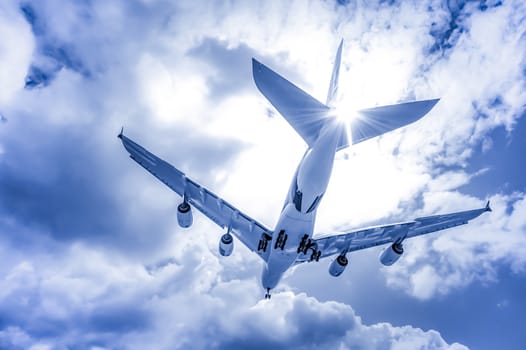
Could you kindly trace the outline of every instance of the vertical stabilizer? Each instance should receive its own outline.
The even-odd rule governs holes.
[[[327,98],[326,105],[330,107],[334,107],[338,97],[338,85],[340,68],[343,43],[343,39],[342,39],[338,48],[335,60],[328,92]]]

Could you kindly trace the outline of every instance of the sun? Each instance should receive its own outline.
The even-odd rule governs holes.
[[[332,109],[335,116],[338,120],[344,122],[349,123],[353,120],[360,117],[359,115],[357,107],[344,99],[340,99],[337,103]]]
[[[352,139],[351,126],[352,122],[360,117],[357,106],[351,101],[345,99],[340,96],[333,107],[331,109],[331,113],[336,119],[340,123],[344,124],[348,140],[352,145]]]

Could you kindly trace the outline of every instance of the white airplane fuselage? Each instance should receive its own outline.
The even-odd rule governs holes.
[[[317,208],[328,185],[331,175],[341,129],[338,125],[338,121],[334,117],[334,122],[326,123],[322,129],[314,145],[306,151],[297,169],[290,188],[282,211],[276,225],[272,239],[269,243],[270,253],[262,273],[262,286],[268,290],[274,288],[279,282],[285,271],[292,266],[300,254],[305,254],[315,260],[317,251],[315,247],[305,247],[307,241],[312,237],[316,216]],[[303,243],[303,249],[300,253],[299,248]]]

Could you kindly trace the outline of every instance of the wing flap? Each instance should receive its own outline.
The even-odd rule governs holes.
[[[407,237],[413,237],[454,227],[466,224],[471,220],[477,217],[483,213],[491,211],[489,203],[483,208],[472,210],[464,211],[448,214],[430,216],[418,218],[414,221],[418,223],[415,228],[408,233]]]

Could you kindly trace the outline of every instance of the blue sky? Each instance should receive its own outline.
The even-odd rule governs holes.
[[[526,272],[526,188],[524,162],[526,131],[526,7],[522,1],[324,1],[195,3],[190,1],[10,1],[0,4],[0,326],[0,348],[21,349],[265,348],[420,349],[520,349],[524,347]],[[285,277],[270,302],[262,300],[260,259],[238,244],[230,258],[220,258],[216,249],[222,231],[199,214],[191,230],[179,229],[175,213],[180,199],[129,159],[116,136],[123,124],[126,134],[269,227],[275,224],[293,172],[305,149],[304,143],[258,92],[251,79],[251,57],[256,57],[321,100],[325,97],[336,49],[341,37],[345,40],[340,89],[349,108],[369,107],[411,100],[441,97],[440,103],[423,119],[409,127],[353,147],[338,157],[328,190],[319,210],[317,232],[326,233],[368,224],[411,219],[420,216],[479,207],[491,198],[493,211],[458,229],[406,241],[404,257],[390,269],[379,265],[377,248],[351,254],[347,271],[338,280],[327,274],[329,260],[298,267]]]

